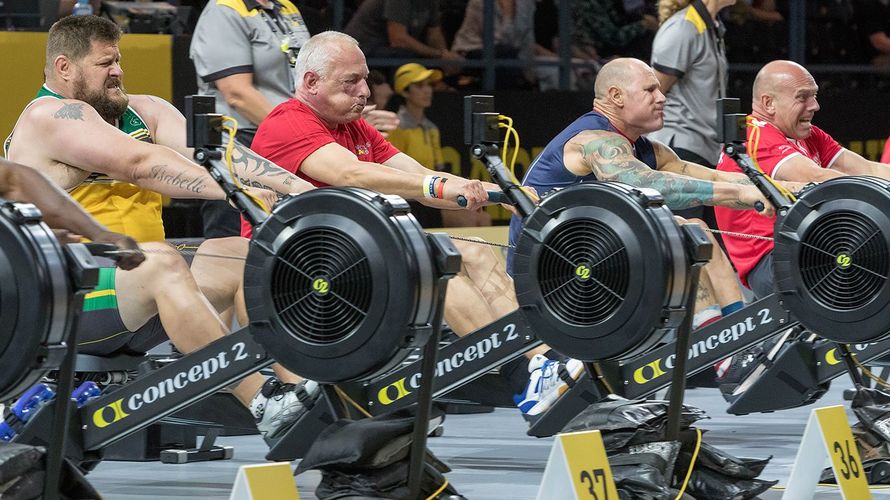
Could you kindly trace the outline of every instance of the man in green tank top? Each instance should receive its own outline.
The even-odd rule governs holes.
[[[208,302],[222,309],[234,303],[240,281],[227,270],[229,261],[202,259],[212,269],[205,273],[207,298],[184,260],[172,246],[163,242],[163,228],[160,218],[160,194],[176,198],[224,199],[224,193],[205,169],[190,161],[193,152],[186,145],[185,118],[169,103],[149,95],[128,95],[123,88],[119,46],[120,29],[109,20],[94,16],[71,16],[58,21],[50,31],[47,44],[44,87],[22,113],[5,145],[8,159],[37,169],[62,189],[68,190],[101,224],[139,240],[147,258],[139,268],[128,271],[110,269],[103,274],[103,287],[87,296],[79,341],[79,351],[106,355],[118,352],[143,352],[169,337],[181,352],[191,352],[225,335],[228,329]],[[285,389],[300,378],[280,368],[281,381],[261,390],[267,379],[256,373],[244,379],[232,390],[242,403],[254,408],[260,430],[271,435],[303,408],[295,391]],[[233,162],[234,174],[270,207],[277,199],[273,189],[281,194],[304,191],[312,186],[239,145]]]

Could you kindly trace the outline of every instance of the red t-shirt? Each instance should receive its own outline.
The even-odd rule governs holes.
[[[303,161],[322,146],[335,142],[353,153],[361,161],[383,163],[399,153],[381,134],[363,119],[339,125],[334,129],[328,128],[307,105],[297,99],[291,99],[276,106],[260,125],[251,146],[252,150],[318,187],[327,185],[303,174],[300,168]],[[242,218],[241,235],[249,238],[253,232],[250,224]]]
[[[807,139],[800,141],[788,138],[777,127],[748,115],[747,138],[748,155],[768,175],[775,177],[785,161],[797,155],[802,155],[812,160],[823,168],[829,168],[844,149],[832,137],[814,125],[811,134]],[[763,257],[773,250],[773,241],[733,236],[724,234],[723,238],[726,248],[743,284],[748,285],[747,276]],[[724,207],[714,207],[718,225],[721,230],[773,238],[775,217],[766,217],[753,210],[737,210]],[[742,172],[735,161],[721,152],[717,167],[719,171]]]

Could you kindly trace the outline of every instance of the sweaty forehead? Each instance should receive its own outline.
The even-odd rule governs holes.
[[[337,50],[333,51],[329,66],[329,70],[334,74],[346,76],[356,75],[365,79],[369,72],[364,55],[358,47],[354,46],[342,46]]]
[[[780,85],[785,91],[795,95],[805,93],[813,93],[818,91],[818,86],[812,76],[807,73],[797,73],[788,75],[781,81]]]
[[[655,75],[651,69],[641,67],[631,73],[631,81],[627,82],[632,88],[648,90],[659,85],[659,83]]]
[[[86,56],[96,59],[107,57],[115,57],[120,54],[119,47],[115,42],[108,42],[93,40],[91,43],[91,48],[90,53]]]

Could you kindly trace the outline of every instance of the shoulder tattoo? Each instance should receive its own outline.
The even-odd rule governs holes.
[[[83,113],[83,103],[66,103],[53,115],[55,119],[84,120]]]

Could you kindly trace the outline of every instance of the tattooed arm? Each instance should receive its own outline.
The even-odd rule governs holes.
[[[232,157],[232,168],[239,182],[246,186],[271,190],[283,195],[303,192],[314,188],[311,184],[264,158],[243,145],[236,142]],[[171,148],[189,159],[193,158],[193,149],[186,147],[186,121],[183,115],[174,107],[163,99],[145,95],[131,96],[131,105],[146,119],[157,143]]]
[[[39,147],[48,161],[68,165],[87,172],[98,172],[115,179],[136,184],[142,187],[171,197],[184,198],[224,199],[224,193],[206,171],[169,148],[136,140],[104,121],[92,107],[79,100],[44,100],[36,102],[23,117],[25,126],[41,132]],[[62,189],[70,189],[75,186],[65,185]]]
[[[629,141],[618,134],[606,131],[583,131],[567,142],[564,151],[565,166],[576,175],[586,175],[592,173],[601,181],[616,181],[639,187],[646,187],[655,189],[662,193],[668,206],[673,209],[682,209],[703,205],[717,205],[740,209],[752,209],[756,201],[765,201],[760,193],[753,186],[722,182],[713,182],[651,169],[633,156],[633,150]]]
[[[241,144],[236,142],[232,153],[232,164],[233,170],[241,183],[248,186],[259,187],[275,191],[283,195],[294,193],[301,193],[314,188],[313,185],[280,167]]]
[[[727,172],[709,168],[680,159],[672,149],[656,141],[651,141],[655,151],[659,171],[670,172],[675,174],[713,182],[725,182],[746,185],[753,185],[748,176],[740,172]],[[786,189],[792,192],[799,192],[807,183],[785,181],[776,181]]]
[[[680,175],[713,182],[727,182],[741,184],[752,184],[745,174],[734,172],[724,172],[680,159],[674,151],[668,147],[657,141],[651,140],[655,152],[657,165],[659,171],[671,172]]]

